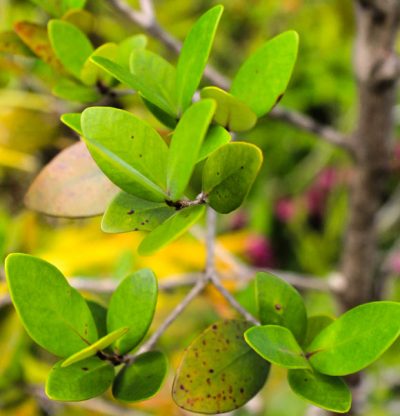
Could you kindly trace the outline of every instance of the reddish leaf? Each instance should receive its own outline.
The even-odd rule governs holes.
[[[88,217],[102,214],[109,203],[119,190],[116,186],[112,184],[96,165],[83,142],[79,142],[61,152],[40,173],[31,186],[25,198],[25,203],[29,208],[45,214],[60,217],[75,218]]]

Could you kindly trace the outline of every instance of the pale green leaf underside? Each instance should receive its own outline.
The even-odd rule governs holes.
[[[117,376],[114,381],[112,391],[115,398],[122,401],[131,403],[149,399],[155,395],[160,389],[165,379],[167,372],[168,364],[166,356],[162,352],[156,351],[150,351],[136,357],[133,363],[124,367],[122,371]]]
[[[251,328],[245,333],[245,338],[248,344],[261,356],[268,361],[285,368],[294,369],[309,369],[310,365],[305,357],[303,352],[292,333],[285,327],[274,325],[267,325],[265,326],[259,326]]]
[[[164,203],[155,202],[144,200],[128,194],[124,192],[120,192],[111,202],[103,216],[101,225],[102,231],[109,233],[121,233],[133,231],[151,231],[158,226],[176,211]]]
[[[100,351],[110,346],[114,342],[121,337],[127,333],[129,329],[128,327],[124,327],[116,330],[108,334],[101,338],[91,345],[76,353],[66,359],[61,365],[61,367],[67,367],[75,363],[95,355]]]
[[[204,215],[205,207],[201,205],[197,205],[183,209],[177,212],[148,234],[142,241],[138,248],[138,253],[141,255],[149,255],[153,254],[181,236]]]

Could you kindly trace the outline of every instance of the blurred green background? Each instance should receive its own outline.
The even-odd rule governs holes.
[[[0,255],[15,251],[35,254],[55,264],[66,276],[93,279],[120,278],[141,266],[151,266],[162,281],[183,273],[203,270],[204,248],[189,234],[151,258],[138,258],[135,249],[140,239],[136,234],[105,235],[100,230],[100,218],[73,221],[50,218],[24,209],[23,196],[39,170],[61,150],[79,139],[58,120],[62,113],[82,110],[83,104],[68,102],[52,96],[51,91],[58,75],[42,61],[0,53]],[[266,117],[250,132],[238,136],[259,145],[265,151],[263,168],[249,197],[241,209],[219,220],[219,243],[252,266],[291,271],[324,279],[338,270],[347,211],[348,185],[352,172],[347,156],[318,138]],[[306,113],[321,123],[332,125],[344,132],[351,132],[355,125],[357,111],[356,88],[352,73],[351,60],[354,26],[352,3],[347,0],[203,0],[155,0],[155,9],[161,25],[179,39],[183,39],[197,17],[214,4],[223,3],[225,9],[211,57],[211,64],[230,77],[247,57],[268,38],[288,29],[295,29],[300,35],[300,52],[293,79],[281,103],[285,107]],[[170,394],[173,372],[185,347],[203,328],[220,317],[233,317],[233,312],[212,289],[195,301],[162,338],[160,345],[170,356],[171,376],[160,394],[153,399],[138,405],[117,407],[106,394],[104,400],[70,405],[49,402],[42,396],[41,389],[53,359],[30,341],[9,304],[4,280],[0,280],[0,415],[182,415],[186,413],[173,404]],[[368,400],[364,416],[394,416],[400,414],[400,345],[396,345],[369,370],[365,381]],[[289,391],[283,371],[275,369],[261,395],[234,415],[294,416],[306,414],[307,405]],[[96,47],[108,41],[118,41],[142,31],[104,0],[88,0],[86,29]],[[14,23],[24,19],[45,25],[50,17],[32,2],[25,0],[0,0],[0,31],[12,30]],[[387,210],[382,214],[380,243],[383,253],[387,253],[396,242],[398,220],[392,212],[396,202],[388,198]],[[310,312],[334,314],[337,308],[331,295],[311,290],[305,294]],[[154,327],[180,299],[186,289],[175,289],[162,294],[158,306]],[[161,129],[135,96],[117,98],[114,104],[139,114]],[[388,197],[396,188],[400,171],[400,151],[393,154],[392,175],[387,187]],[[392,249],[388,263],[390,274],[394,277],[400,273],[400,256]],[[149,49],[160,53],[173,62],[177,59],[156,40],[150,38]],[[249,304],[248,291],[231,280],[227,283],[245,305]],[[400,300],[398,284],[391,278],[387,295],[391,299]],[[219,265],[226,275],[235,273],[221,261]],[[106,302],[108,297],[104,295],[98,300]]]

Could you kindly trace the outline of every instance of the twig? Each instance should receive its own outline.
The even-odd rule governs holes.
[[[284,121],[300,129],[317,135],[321,138],[330,143],[350,151],[350,146],[345,136],[335,130],[331,127],[322,125],[310,117],[294,111],[277,106],[269,114],[272,118]],[[115,8],[119,10],[129,19],[135,23],[149,34],[160,41],[171,51],[178,54],[181,50],[182,44],[180,41],[172,36],[160,26],[154,16],[151,20],[144,11],[142,4],[142,11],[135,11],[123,0],[110,0],[110,2]],[[204,76],[222,89],[229,90],[231,81],[210,65],[209,65],[205,69]],[[150,1],[145,3],[152,3]]]

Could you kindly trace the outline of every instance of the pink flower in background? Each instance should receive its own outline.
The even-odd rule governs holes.
[[[274,267],[275,264],[273,250],[271,245],[268,239],[261,235],[254,234],[247,238],[246,244],[246,248],[245,252],[249,261],[253,266],[260,267]]]
[[[230,228],[233,230],[239,230],[245,227],[248,223],[248,217],[245,211],[239,211],[233,215],[230,221]]]
[[[337,182],[337,173],[335,169],[331,168],[326,168],[319,174],[316,180],[312,185],[307,192],[306,197],[308,207],[310,215],[322,215],[330,192]]]
[[[293,200],[289,198],[283,198],[279,200],[278,201],[275,206],[275,213],[278,219],[284,223],[288,222],[292,219],[295,214],[295,208],[296,210],[295,204]]]
[[[393,256],[392,255],[389,261],[389,271],[396,274],[400,274],[400,252],[396,252]]]

